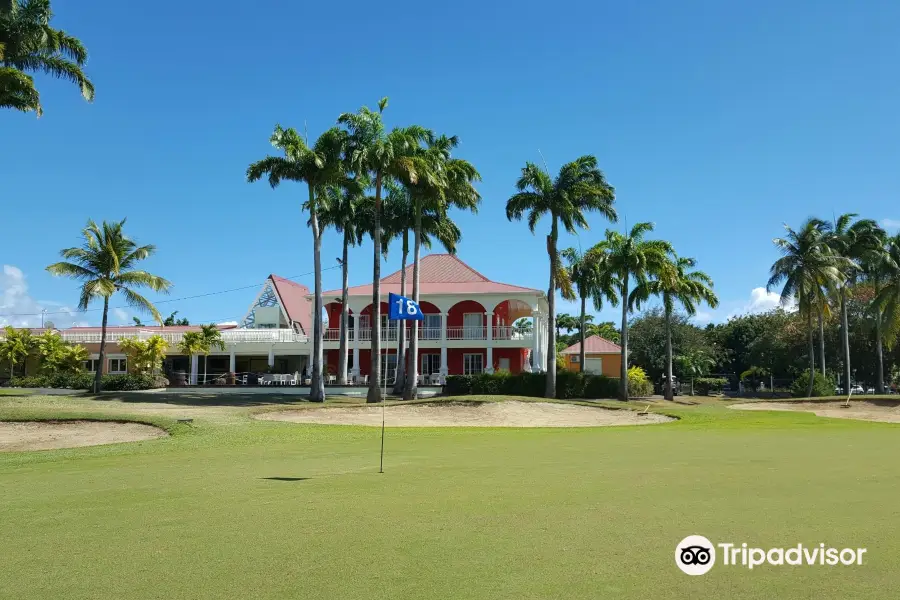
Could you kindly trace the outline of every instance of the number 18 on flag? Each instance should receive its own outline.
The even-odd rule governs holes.
[[[419,306],[416,302],[409,298],[395,294],[389,292],[389,320],[407,320],[424,321],[424,316]]]

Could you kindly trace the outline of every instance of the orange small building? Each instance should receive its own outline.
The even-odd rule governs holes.
[[[585,373],[601,374],[611,377],[619,377],[621,366],[621,347],[614,343],[597,335],[585,338]],[[581,371],[580,358],[581,343],[579,342],[565,349],[561,353],[565,358],[565,365],[567,370],[575,372]]]

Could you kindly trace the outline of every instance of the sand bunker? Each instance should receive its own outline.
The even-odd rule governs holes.
[[[460,404],[416,404],[388,406],[385,413],[387,427],[576,427],[638,425],[671,421],[670,417],[651,413],[640,417],[632,410],[614,410],[576,405],[515,401]],[[379,406],[360,407],[306,409],[270,412],[257,415],[258,419],[306,423],[381,426],[383,409]]]
[[[840,408],[841,402],[761,402],[734,404],[729,408],[744,410],[767,410],[811,412],[820,417],[840,418],[895,423],[900,423],[900,406],[873,403],[864,401],[851,401],[851,406],[847,408]]]
[[[125,423],[105,421],[47,421],[43,422],[0,422],[0,452],[27,451],[80,447],[154,439],[168,435],[165,431],[153,426],[136,423]]]

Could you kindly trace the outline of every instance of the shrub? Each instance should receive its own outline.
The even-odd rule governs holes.
[[[492,375],[486,374],[448,377],[444,390],[450,396],[479,395],[508,395],[532,397],[543,397],[546,383],[546,374],[524,372],[515,375],[505,371],[499,371]],[[586,398],[616,398],[618,387],[618,379],[597,375],[585,374],[574,372],[557,372],[557,399]]]
[[[48,377],[39,375],[31,375],[33,376],[14,377],[10,379],[10,387],[27,388],[43,388],[50,387],[48,384]]]
[[[559,399],[580,398],[584,397],[585,381],[585,375],[579,372],[562,371],[558,371],[556,383],[556,397]]]
[[[47,377],[47,387],[72,389],[81,390],[88,390],[92,388],[94,380],[94,374],[82,371],[78,373],[59,373]]]
[[[168,381],[165,377],[149,375],[118,374],[114,375],[103,375],[101,382],[101,389],[108,391],[130,391],[151,389],[165,387],[168,385]]]
[[[447,377],[445,387],[446,394],[453,396],[460,395],[466,395],[471,394],[471,382],[472,376],[457,375]]]
[[[814,375],[814,383],[811,397],[831,396],[835,395],[835,386],[833,382],[820,372],[816,371]],[[807,397],[807,392],[809,381],[809,368],[793,381],[790,389],[793,397]]]
[[[589,399],[602,399],[617,398],[619,390],[619,378],[611,378],[604,375],[586,375],[583,397]]]
[[[700,396],[708,395],[712,393],[721,393],[728,380],[724,378],[705,378],[698,378],[694,380],[694,392]]]
[[[641,367],[633,366],[628,369],[628,394],[630,398],[634,398],[647,397],[653,395],[653,386],[644,370]]]

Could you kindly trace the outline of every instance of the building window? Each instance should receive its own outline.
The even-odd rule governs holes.
[[[112,359],[109,359],[109,373],[123,373],[127,372],[127,368],[126,359],[122,358],[116,358]]]
[[[421,357],[421,374],[426,375],[431,375],[440,372],[440,354],[433,353],[431,354],[423,354]]]
[[[420,339],[435,340],[439,340],[441,332],[441,315],[437,314],[426,314],[422,325],[424,329],[420,335]]]
[[[89,360],[83,361],[83,367],[85,371],[93,373],[96,372],[97,367],[99,363],[99,359],[91,359]]]
[[[580,355],[576,354],[575,355],[571,355],[571,362],[576,364],[580,362]]]
[[[463,334],[463,339],[484,339],[484,315],[481,313],[464,313],[463,318],[463,325],[464,329]]]
[[[476,354],[464,354],[464,375],[470,375],[481,374],[483,371],[483,361],[484,355],[480,353]]]

